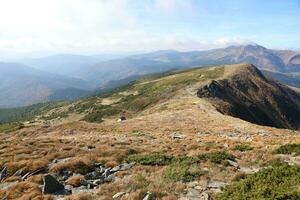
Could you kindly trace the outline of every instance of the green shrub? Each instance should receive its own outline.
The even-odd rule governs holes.
[[[130,155],[126,158],[126,162],[135,162],[139,164],[146,165],[166,165],[171,163],[173,157],[171,156],[160,153],[151,153],[149,154],[138,154]]]
[[[81,120],[93,123],[99,123],[103,122],[103,118],[102,120],[103,116],[102,113],[98,112],[93,112],[88,114]]]
[[[287,145],[283,145],[281,146],[272,153],[276,154],[296,154],[294,155],[299,156],[300,154],[300,144],[285,144]]]
[[[300,199],[300,193],[299,189],[300,185],[300,165],[289,166],[288,164],[280,162],[279,164],[278,162],[271,167],[263,169],[255,174],[249,175],[244,179],[234,183],[231,185],[226,187],[217,199],[222,200],[245,200],[243,199],[252,200],[296,200]]]
[[[199,159],[202,160],[208,160],[213,163],[217,164],[221,164],[225,166],[228,166],[229,164],[228,160],[230,160],[234,161],[235,159],[236,158],[232,155],[222,151],[220,152],[215,152],[199,155]]]
[[[248,151],[254,150],[252,149],[254,148],[246,144],[242,144],[240,145],[236,145],[234,149],[235,150],[243,152]]]
[[[22,129],[23,127],[24,129],[24,124],[19,122],[15,122],[13,123],[7,123],[1,124],[0,122],[0,132],[4,132],[6,133],[11,132]]]
[[[199,160],[198,158],[190,157],[180,157],[173,159],[173,160],[170,166],[164,171],[163,176],[164,179],[169,182],[176,182],[178,181],[189,182],[194,180],[198,177],[204,174],[204,173],[199,167],[199,163],[198,165]]]

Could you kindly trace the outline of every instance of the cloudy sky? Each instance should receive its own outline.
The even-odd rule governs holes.
[[[0,53],[19,52],[35,52],[42,51],[90,53],[121,51],[146,51],[162,49],[195,50],[221,47],[233,44],[239,44],[255,42],[271,48],[287,48],[300,49],[300,0],[294,0],[159,0],[0,0]]]

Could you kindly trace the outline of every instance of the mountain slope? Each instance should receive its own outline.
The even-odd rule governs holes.
[[[0,107],[12,107],[28,105],[48,100],[48,97],[55,93],[58,90],[66,89],[75,90],[88,90],[92,88],[92,85],[82,80],[58,75],[45,72],[31,68],[27,66],[15,63],[0,63]],[[62,97],[58,99],[65,99]]]
[[[124,87],[122,87],[107,94],[88,98],[71,104],[65,109],[67,113],[80,114],[83,120],[90,122],[100,122],[104,119],[114,117],[124,112],[129,116],[135,116],[139,114],[169,101],[175,101],[179,98],[193,98],[198,97],[206,99],[220,112],[224,114],[231,115],[253,123],[282,128],[299,129],[300,125],[300,94],[286,86],[265,77],[257,68],[252,65],[246,64],[233,65],[175,71],[140,79]]]
[[[290,198],[299,199],[300,174],[298,157],[300,136],[299,131],[257,125],[229,115],[221,113],[211,97],[199,98],[197,92],[214,82],[221,83],[228,82],[227,92],[253,100],[251,103],[259,104],[255,99],[263,99],[260,94],[264,92],[267,97],[264,101],[272,103],[271,109],[276,109],[273,96],[284,95],[282,104],[291,105],[297,94],[267,79],[252,65],[233,65],[174,71],[145,77],[113,92],[72,102],[57,104],[42,104],[25,108],[5,110],[0,120],[8,114],[10,120],[22,118],[14,112],[26,113],[33,111],[24,118],[31,122],[0,124],[0,168],[2,172],[0,195],[12,199],[20,198],[41,199],[45,197],[42,190],[44,176],[50,174],[72,191],[73,195],[66,193],[59,196],[55,194],[47,194],[47,198],[78,198],[78,191],[84,190],[83,198],[91,195],[91,199],[112,199],[120,194],[129,199],[140,199],[153,194],[153,198],[176,199],[214,199],[218,200],[242,199],[246,196],[253,199],[281,199]],[[117,121],[121,113],[128,119],[121,122]],[[249,87],[239,83],[250,82]],[[91,181],[91,188],[85,185]],[[274,117],[280,117],[276,111]]]
[[[287,128],[300,129],[300,94],[293,90],[275,81],[266,79],[259,70],[252,65],[237,65],[229,68],[225,68],[226,74],[222,79],[212,81],[204,87],[199,89],[197,93],[198,97],[205,97],[211,100],[220,112],[234,116],[258,124],[283,128]]]

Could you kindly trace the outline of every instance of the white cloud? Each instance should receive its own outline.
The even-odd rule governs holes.
[[[179,12],[189,12],[193,11],[193,9],[192,0],[155,0],[153,8],[164,13],[169,14],[175,14]]]
[[[163,35],[146,32],[143,27],[141,21],[131,10],[132,6],[133,0],[0,0],[0,52],[16,51],[21,52],[44,51],[77,52],[87,52],[120,51],[150,50],[165,49],[191,50],[194,49],[204,49],[223,46],[241,41],[243,39],[223,38],[211,41],[200,40],[193,38],[186,38],[181,35]],[[192,4],[190,0],[156,0],[150,5],[155,11],[173,15],[183,10],[188,11],[192,11]]]

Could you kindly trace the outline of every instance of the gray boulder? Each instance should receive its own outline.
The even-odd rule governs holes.
[[[2,171],[0,173],[0,181],[4,179],[8,176],[8,172],[7,167],[4,167]]]
[[[56,178],[49,174],[48,174],[43,177],[43,182],[44,182],[42,190],[43,192],[43,194],[53,194],[64,193],[66,192],[65,189],[64,185],[63,185],[56,180]]]

